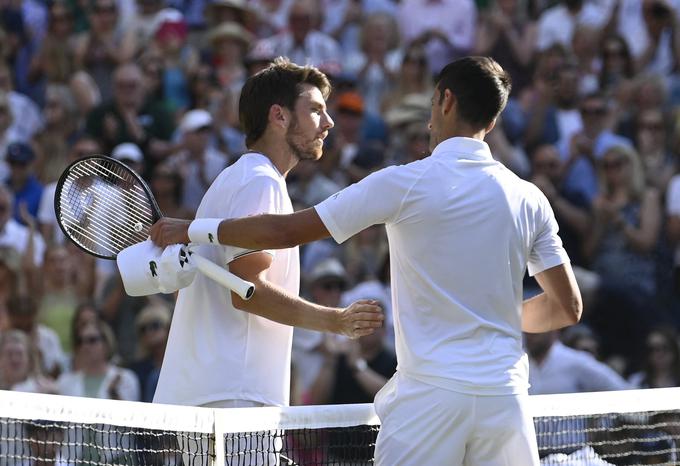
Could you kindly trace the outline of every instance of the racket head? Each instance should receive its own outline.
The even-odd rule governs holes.
[[[89,254],[101,258],[113,260],[122,249],[147,239],[151,227],[162,215],[149,187],[144,180],[124,163],[104,155],[94,155],[74,161],[64,170],[57,183],[55,192],[54,207],[58,223],[63,233],[78,247]]]

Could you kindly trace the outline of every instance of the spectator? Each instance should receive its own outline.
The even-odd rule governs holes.
[[[85,324],[77,330],[73,348],[75,356],[79,362],[79,368],[62,374],[57,381],[60,395],[83,396],[95,398],[135,401],[140,400],[140,387],[136,376],[132,371],[117,366],[112,360],[116,353],[115,340],[109,327],[103,321],[99,320],[94,323]]]
[[[10,108],[10,112],[13,117],[11,125],[11,132],[18,142],[28,142],[43,126],[43,119],[39,107],[27,96],[13,89],[11,74],[11,70],[5,62],[0,61],[0,93],[6,94]]]
[[[35,174],[35,154],[31,146],[18,142],[10,144],[7,148],[5,158],[10,167],[10,172],[7,183],[14,194],[14,219],[24,224],[24,220],[20,213],[20,209],[23,204],[32,217],[36,217],[43,189]]]
[[[428,59],[430,76],[434,76],[446,64],[467,54],[474,46],[477,15],[476,3],[471,0],[444,0],[436,2],[424,2],[420,0],[403,0],[400,4],[397,16],[400,27],[401,34],[406,43],[417,43],[425,47]]]
[[[428,64],[427,57],[423,48],[419,46],[413,45],[406,48],[397,76],[395,84],[395,89],[387,95],[382,104],[382,111],[389,120],[390,110],[395,109],[401,104],[405,104],[407,99],[413,99],[411,96],[419,96],[414,99],[420,99],[420,97],[429,102],[433,82],[428,72]],[[429,117],[429,105],[428,105],[423,118],[426,121]]]
[[[270,38],[263,39],[265,46],[270,48],[274,54],[286,56],[295,63],[313,65],[330,74],[337,74],[341,69],[342,57],[339,45],[333,38],[319,31],[315,24],[315,19],[319,15],[318,6],[314,0],[295,0],[290,8],[288,16],[288,30]]]
[[[667,148],[668,135],[666,120],[662,111],[657,108],[644,110],[637,115],[636,124],[636,135],[635,140],[637,150],[641,157],[646,184],[655,188],[661,193],[665,193],[670,180],[677,170],[677,162],[674,156]]]
[[[567,46],[571,43],[574,31],[577,25],[585,24],[599,28],[603,28],[610,17],[604,6],[587,0],[561,0],[558,4],[541,12],[538,22],[537,48],[542,51],[557,43]]]
[[[139,147],[133,143],[123,143],[115,146],[111,153],[111,157],[121,162],[126,165],[138,174],[142,174],[144,167],[144,157]]]
[[[182,206],[183,186],[184,181],[178,171],[166,163],[162,163],[154,167],[151,176],[149,184],[155,199],[164,215],[176,218],[183,218],[190,219],[194,217],[194,212]]]
[[[31,266],[37,266],[42,264],[45,245],[41,236],[12,218],[12,214],[14,203],[14,196],[7,186],[0,184],[0,247],[9,247],[14,249],[24,258],[24,262],[29,261]]]
[[[671,327],[659,327],[651,330],[646,337],[646,343],[644,365],[642,370],[631,375],[629,381],[635,388],[653,388],[680,387],[680,349],[678,346],[678,336],[676,330]]]
[[[88,15],[90,29],[79,36],[75,45],[75,63],[77,68],[84,70],[94,79],[104,100],[110,100],[113,95],[113,87],[112,78],[117,67],[130,61],[136,52],[136,39],[134,30],[120,28],[118,20],[119,10],[116,0],[92,0],[89,2]]]
[[[243,85],[247,77],[244,65],[244,58],[249,46],[253,40],[252,34],[236,22],[227,22],[219,25],[209,31],[208,38],[210,45],[210,63],[218,86],[228,89],[233,92],[238,93]]]
[[[601,62],[599,82],[601,91],[608,96],[616,96],[621,92],[626,92],[634,76],[635,70],[635,65],[629,48],[627,43],[623,37],[618,35],[609,35],[602,40],[600,61]]]
[[[54,379],[67,368],[67,359],[55,331],[37,322],[38,310],[35,300],[30,295],[22,296],[17,294],[9,301],[9,315],[12,328],[23,332],[28,336],[32,350],[36,356],[36,363],[40,373],[45,374]]]
[[[530,386],[529,393],[533,395],[538,394],[569,393],[616,390],[626,389],[630,388],[627,382],[612,369],[603,363],[599,362],[588,353],[572,349],[564,345],[559,340],[557,331],[538,334],[525,334],[525,348],[529,357],[529,380]]]
[[[26,334],[19,330],[6,330],[0,334],[0,387],[5,390],[40,393],[56,393],[56,386],[52,380],[42,375],[37,364],[34,348]]]
[[[21,271],[21,256],[14,248],[6,246],[0,246],[0,332],[7,330],[11,327],[11,322],[9,312],[9,302],[16,294],[25,290],[25,286],[22,280]],[[2,214],[2,200],[0,200],[0,217]]]
[[[350,55],[360,50],[361,36],[360,28],[365,27],[366,17],[379,14],[394,18],[398,8],[392,0],[322,0],[321,4],[324,12],[322,31],[338,41],[344,54]]]
[[[152,402],[156,388],[165,351],[171,318],[171,310],[167,305],[160,303],[153,303],[143,308],[137,317],[135,324],[138,336],[138,359],[129,367],[137,376],[140,383],[141,393],[141,401]]]
[[[69,146],[74,139],[77,128],[76,110],[74,98],[69,88],[61,84],[48,84],[45,94],[46,99],[44,111],[45,127],[34,137],[33,142],[37,154],[36,171],[39,181],[45,185],[57,181],[69,162]]]
[[[114,146],[123,142],[132,142],[138,145],[146,156],[146,169],[148,170],[165,157],[173,150],[169,142],[173,129],[172,116],[165,106],[158,104],[145,104],[146,94],[144,87],[144,77],[139,67],[134,64],[126,64],[118,67],[113,74],[113,82],[114,88],[113,99],[105,102],[91,111],[87,118],[86,131],[99,142],[106,153],[110,153]]]
[[[7,94],[0,90],[0,179],[3,180],[9,176],[9,166],[5,159],[6,150],[10,143],[20,140],[13,127],[13,123],[14,119]]]
[[[227,156],[210,145],[211,139],[214,135],[212,116],[207,111],[200,109],[188,111],[183,117],[178,128],[180,134],[182,150],[171,156],[168,161],[169,166],[180,173],[183,181],[182,202],[183,207],[195,213],[203,196],[216,177],[227,165]]]
[[[678,46],[676,37],[678,21],[678,13],[667,0],[641,0],[642,16],[647,36],[647,46],[637,61],[637,69],[659,74],[668,77],[680,62],[680,50]]]
[[[585,256],[602,279],[599,303],[594,311],[587,318],[602,337],[604,355],[621,354],[636,364],[643,346],[644,336],[653,325],[661,323],[665,318],[665,310],[656,306],[657,286],[654,253],[658,241],[661,224],[661,205],[658,190],[645,186],[640,160],[635,150],[622,146],[615,146],[606,151],[598,163],[598,170],[602,179],[601,194],[593,201],[593,218],[591,227],[584,245]]]

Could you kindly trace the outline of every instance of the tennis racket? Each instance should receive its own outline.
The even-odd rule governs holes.
[[[115,259],[122,250],[147,239],[151,226],[163,216],[149,188],[141,177],[124,164],[110,157],[96,155],[77,160],[67,167],[58,181],[55,193],[55,211],[59,226],[67,237],[81,249],[94,256],[106,259]],[[194,263],[199,271],[247,300],[254,294],[254,285],[240,278],[209,260],[196,254],[189,245],[188,250]]]

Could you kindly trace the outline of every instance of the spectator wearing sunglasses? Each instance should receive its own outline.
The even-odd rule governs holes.
[[[138,359],[129,367],[137,376],[140,382],[141,394],[141,402],[152,402],[154,393],[157,385],[167,341],[171,318],[171,312],[167,305],[160,303],[151,303],[140,311],[135,323],[138,339],[137,345],[138,349]]]

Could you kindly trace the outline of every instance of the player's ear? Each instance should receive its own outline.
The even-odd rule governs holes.
[[[455,95],[451,91],[450,89],[445,89],[443,99],[442,106],[441,106],[443,114],[445,115],[451,112],[457,102]]]
[[[285,107],[275,104],[270,107],[268,118],[270,124],[276,125],[277,127],[286,128],[290,119],[290,113]]]

